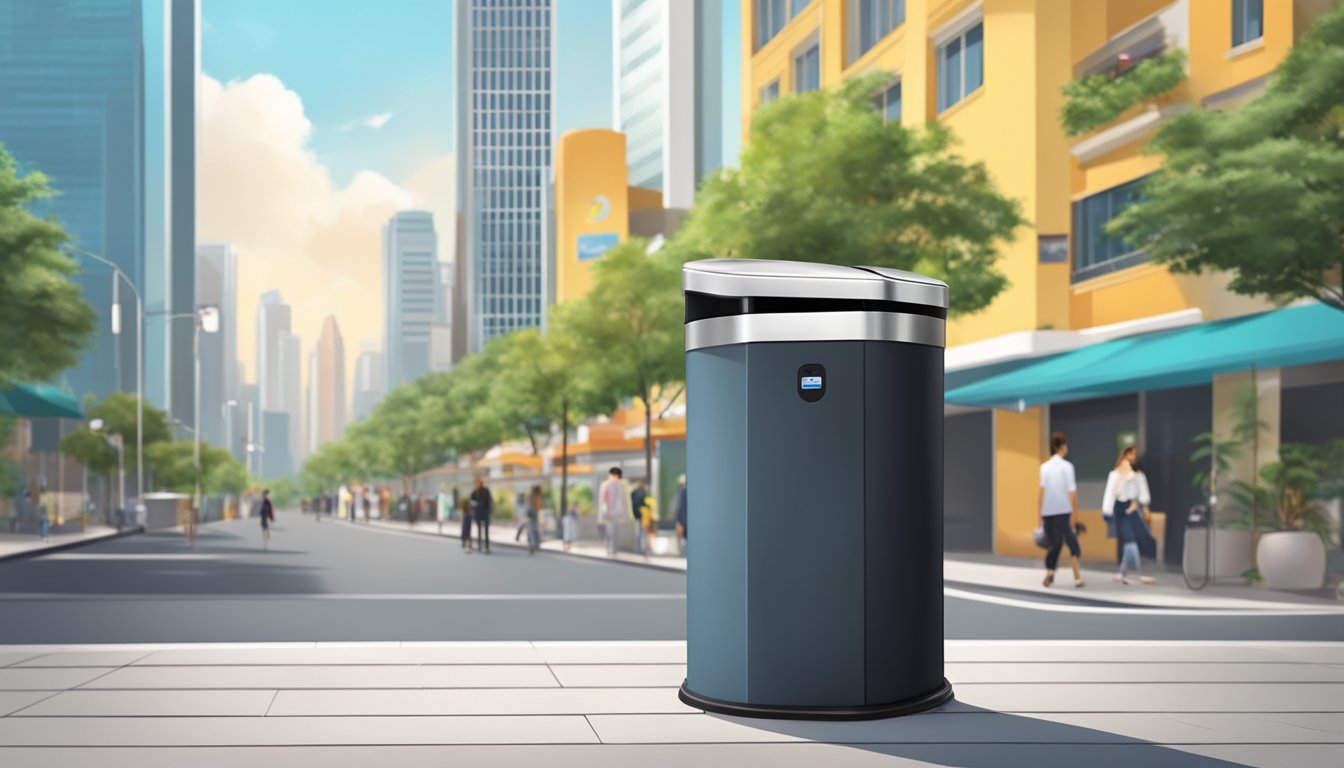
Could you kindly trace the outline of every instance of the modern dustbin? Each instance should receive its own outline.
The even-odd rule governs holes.
[[[728,259],[691,262],[685,266],[688,509],[694,531],[688,550],[687,607],[688,673],[679,695],[686,704],[712,712],[753,717],[853,719],[886,717],[926,710],[950,699],[953,691],[944,676],[942,570],[943,444],[943,366],[948,288],[943,282],[899,270],[760,260]]]

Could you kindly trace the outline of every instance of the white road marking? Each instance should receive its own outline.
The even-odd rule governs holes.
[[[41,557],[45,560],[94,561],[180,561],[213,560],[223,559],[221,554],[194,553],[79,553],[75,552],[63,553],[58,552]]]
[[[103,602],[121,600],[174,601],[257,600],[336,601],[522,601],[685,601],[685,595],[669,593],[638,593],[632,594],[610,593],[421,593],[319,593],[189,594],[125,594],[47,593],[0,593],[0,601],[42,601],[46,600],[77,601],[87,600]]]
[[[1116,605],[1072,605],[1060,603],[1031,601],[947,587],[943,590],[945,596],[979,602],[1024,609],[1063,613],[1113,615],[1222,617],[1253,617],[1314,616],[1344,616],[1344,612],[1336,608],[1270,609],[1210,609],[1206,610],[1132,607]]]

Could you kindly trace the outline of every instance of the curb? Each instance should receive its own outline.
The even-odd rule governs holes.
[[[568,552],[540,547],[537,553],[578,558],[591,561],[605,562],[660,571],[685,574],[685,569],[658,563],[656,559],[646,562],[633,561],[572,551]],[[368,526],[348,520],[335,521],[357,528],[365,528],[378,529],[400,533],[409,533],[449,541],[460,542],[460,537],[408,528],[404,530],[382,526]],[[515,549],[526,550],[526,545],[511,541],[491,541],[492,545]]]
[[[0,556],[0,563],[42,556],[53,553],[109,541],[133,535],[145,533],[145,529],[142,525],[123,529],[108,535],[95,538],[89,538],[56,544],[47,547],[32,549]]]

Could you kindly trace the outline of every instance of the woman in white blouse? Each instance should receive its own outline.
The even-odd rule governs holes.
[[[1156,547],[1146,524],[1151,497],[1146,477],[1143,472],[1135,467],[1137,452],[1134,447],[1127,447],[1121,454],[1114,469],[1109,473],[1102,502],[1102,510],[1108,521],[1108,531],[1121,542],[1122,553],[1119,571],[1114,578],[1117,582],[1128,584],[1130,573],[1139,574],[1141,564],[1140,542]],[[1152,577],[1139,575],[1140,582],[1146,584],[1155,583]]]

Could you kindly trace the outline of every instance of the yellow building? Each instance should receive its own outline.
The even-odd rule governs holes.
[[[878,71],[890,73],[890,81],[874,97],[877,109],[910,128],[939,120],[954,131],[964,157],[984,162],[999,190],[1019,201],[1028,223],[1003,250],[999,265],[1012,285],[986,309],[948,324],[948,391],[1041,361],[1044,357],[1151,331],[1206,324],[1272,309],[1270,305],[1228,293],[1225,275],[1178,276],[1105,236],[1100,227],[1129,202],[1132,185],[1160,166],[1161,158],[1144,153],[1146,141],[1166,118],[1194,107],[1228,110],[1254,97],[1309,24],[1332,4],[1325,0],[742,0],[743,124],[749,135],[752,113],[779,96],[834,86],[847,78]],[[1035,555],[1037,464],[1045,458],[1051,429],[1069,430],[1083,508],[1100,507],[1101,485],[1121,442],[1135,442],[1147,453],[1158,511],[1183,513],[1191,502],[1188,438],[1221,423],[1243,374],[1217,374],[1186,387],[1045,400],[1023,399],[1014,407],[948,407],[947,430],[948,494],[946,511],[948,547]],[[1061,87],[1078,76],[1115,72],[1176,47],[1187,52],[1187,77],[1173,92],[1083,136],[1068,138],[1060,126]],[[1310,368],[1261,370],[1262,418],[1273,424],[1272,447],[1310,431],[1280,392],[1326,386],[1312,397],[1344,396],[1344,371],[1338,362]],[[1169,513],[1166,556],[1179,556],[1182,524]],[[1097,515],[1084,547],[1109,557]]]

